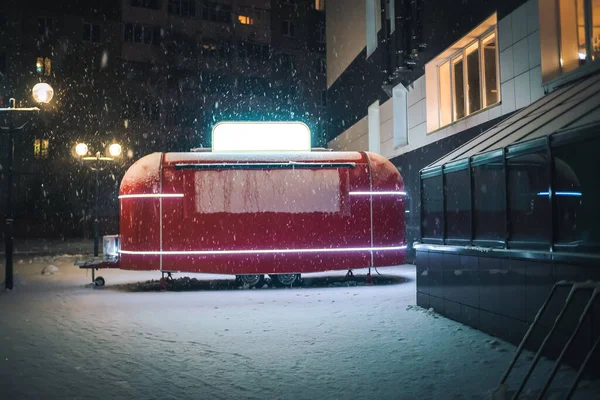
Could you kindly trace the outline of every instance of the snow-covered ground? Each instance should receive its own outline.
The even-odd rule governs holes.
[[[338,279],[334,285],[316,277],[306,288],[221,290],[209,289],[178,292],[138,291],[137,282],[160,278],[158,272],[101,271],[108,284],[103,288],[86,287],[91,276],[73,266],[73,256],[33,257],[19,256],[16,260],[15,290],[0,293],[0,399],[7,399],[241,399],[474,399],[489,398],[515,351],[514,346],[415,306],[415,271],[413,266],[380,268],[379,273],[392,277],[393,284],[351,285],[342,282],[343,273],[330,274]],[[578,398],[598,398],[593,386],[584,381],[585,392]],[[57,266],[58,273],[42,275],[41,271],[49,265]],[[233,279],[196,274],[196,279]],[[520,365],[516,375],[522,376],[524,368]],[[567,372],[563,371],[558,376],[563,380]]]

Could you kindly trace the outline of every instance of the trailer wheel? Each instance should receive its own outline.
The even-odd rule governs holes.
[[[240,281],[244,284],[249,286],[250,287],[256,287],[260,288],[264,285],[265,281],[264,275],[238,275],[237,278]]]
[[[105,281],[103,277],[99,276],[95,278],[94,283],[96,286],[101,287],[105,285]]]
[[[301,274],[271,274],[273,275],[269,275],[273,283],[277,286],[283,287],[288,286],[290,286],[294,284],[299,283]]]

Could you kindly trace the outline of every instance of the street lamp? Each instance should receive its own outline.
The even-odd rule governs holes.
[[[99,224],[98,215],[99,183],[99,172],[104,170],[107,164],[114,161],[122,155],[122,146],[118,143],[114,142],[107,146],[104,155],[99,151],[96,151],[95,155],[90,155],[90,146],[86,143],[80,142],[75,145],[74,150],[76,157],[89,166],[91,170],[95,172],[95,199],[94,222],[94,257],[98,257],[99,249]]]
[[[10,98],[8,108],[0,108],[0,114],[5,117],[6,126],[0,126],[0,130],[7,133],[9,138],[7,147],[6,184],[6,215],[5,220],[6,224],[5,233],[5,271],[6,269],[5,285],[6,289],[13,289],[13,283],[14,221],[12,199],[13,180],[14,170],[13,164],[14,160],[14,138],[15,134],[22,131],[31,119],[30,114],[40,112],[39,107],[23,108],[16,108],[16,99]],[[54,91],[50,85],[46,83],[37,83],[32,90],[32,95],[36,103],[40,104],[50,102],[54,95]],[[17,125],[17,119],[23,115],[26,121],[20,121],[21,125]]]

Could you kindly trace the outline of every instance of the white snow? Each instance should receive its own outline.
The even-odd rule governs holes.
[[[57,266],[50,264],[43,268],[43,269],[41,272],[42,275],[49,275],[49,274],[53,275],[58,272],[59,272],[59,268]]]
[[[99,271],[108,284],[103,288],[86,288],[92,275],[73,266],[73,256],[38,257],[15,265],[17,286],[13,292],[0,292],[0,398],[12,399],[63,398],[108,399],[134,398],[145,399],[330,399],[488,399],[514,354],[515,346],[415,306],[415,271],[413,266],[379,268],[379,273],[395,276],[399,284],[350,286],[338,279],[338,287],[324,285],[322,276],[343,277],[344,273],[313,274],[306,288],[238,290],[203,290],[183,292],[135,292],[128,290],[137,282],[160,278],[158,272]],[[61,274],[40,276],[39,270],[48,263],[57,266]],[[577,398],[597,398],[594,387],[584,381],[585,391]],[[229,279],[233,277],[189,274],[198,279]],[[558,375],[563,385],[566,374],[573,376],[572,371],[564,370]],[[520,362],[514,375],[523,376],[524,370]],[[542,367],[547,369],[551,364],[544,360]],[[532,356],[526,352],[523,361]]]

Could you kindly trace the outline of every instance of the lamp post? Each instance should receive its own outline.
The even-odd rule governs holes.
[[[1,132],[7,132],[8,136],[6,175],[5,235],[5,285],[6,289],[13,289],[13,268],[14,236],[14,220],[12,199],[14,167],[14,150],[15,134],[23,130],[30,121],[30,114],[40,112],[39,107],[23,108],[16,108],[16,99],[10,98],[8,108],[0,108],[0,115],[5,116],[6,126],[0,126]],[[53,99],[54,91],[50,85],[46,83],[37,83],[32,90],[32,95],[37,104],[48,103]],[[25,121],[17,126],[17,118],[22,115],[26,116]]]
[[[98,257],[99,251],[99,218],[98,214],[99,210],[99,172],[104,170],[107,163],[114,161],[122,155],[122,146],[117,143],[112,143],[106,147],[105,156],[102,156],[102,152],[98,151],[92,156],[90,156],[90,150],[88,144],[81,142],[74,147],[76,156],[83,162],[89,165],[90,169],[94,171],[95,179],[95,196],[94,219],[94,257]]]

